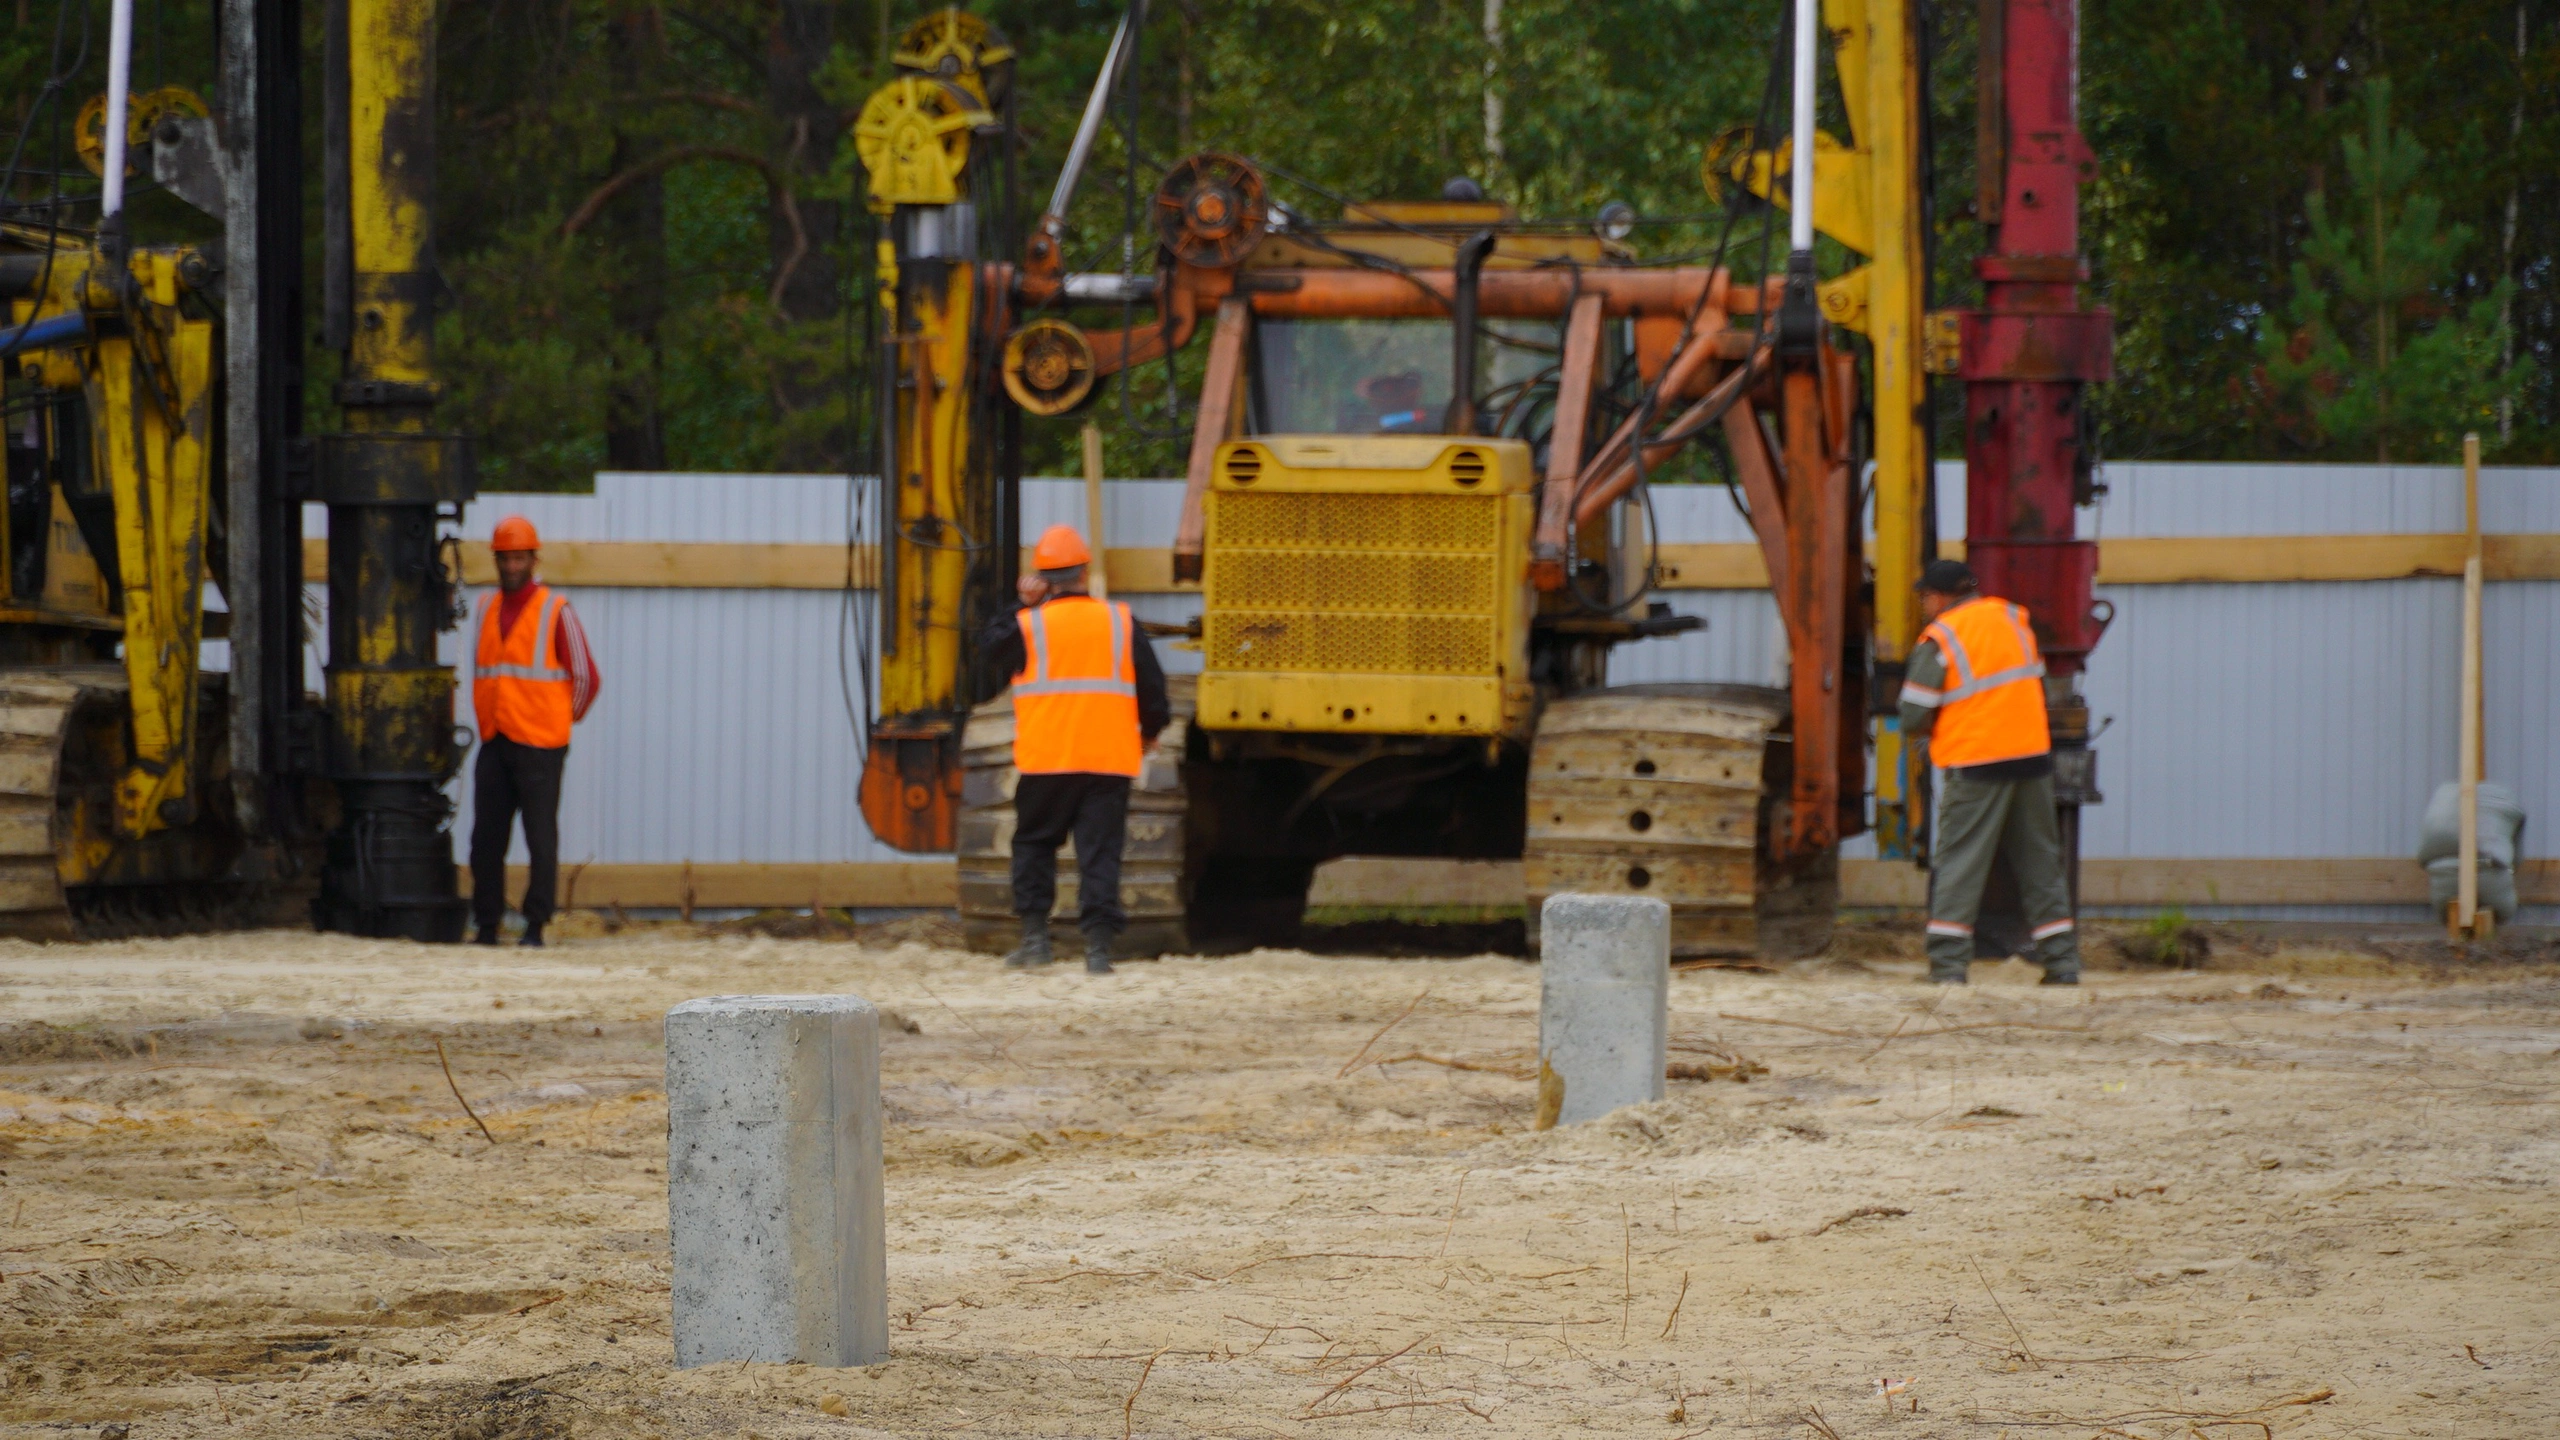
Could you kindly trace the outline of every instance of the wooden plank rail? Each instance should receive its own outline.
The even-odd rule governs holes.
[[[562,864],[560,897],[563,908],[679,909],[688,903],[701,909],[948,908],[957,903],[956,867],[948,859],[907,862],[639,864]],[[2322,858],[2092,859],[2083,862],[2083,903],[2097,908],[2233,905],[2425,905],[2428,879],[2415,860],[2386,857]],[[1524,893],[1519,862],[1353,858],[1320,869],[1311,903],[1332,906],[1518,905]],[[1847,906],[1910,909],[1925,904],[1925,876],[1906,863],[1851,859],[1842,861],[1842,901]],[[2560,904],[2560,859],[2531,859],[2519,868],[2519,898],[2528,905]],[[510,867],[510,894],[521,894],[524,867]]]
[[[947,859],[930,858],[917,862],[753,863],[706,864],[564,863],[560,866],[559,902],[562,908],[705,909],[897,908],[952,908],[957,900],[957,868]],[[509,866],[509,895],[520,897],[528,875],[524,866]],[[471,891],[469,868],[458,866],[463,893]]]
[[[2132,537],[2100,541],[2100,585],[2370,581],[2461,577],[2467,544],[2460,534],[2367,534],[2335,536]],[[842,590],[850,570],[857,589],[873,586],[876,564],[871,548],[838,544],[640,541],[555,541],[544,547],[542,571],[547,580],[565,587]],[[1757,545],[1749,542],[1663,544],[1659,549],[1665,591],[1765,589],[1767,576]],[[2492,581],[2560,580],[2560,534],[2484,535],[2484,579]],[[1169,547],[1118,547],[1106,551],[1107,586],[1114,595],[1197,592],[1197,587],[1174,584]],[[463,546],[465,580],[475,586],[495,583],[485,542]],[[315,584],[326,579],[326,541],[305,540],[305,576]],[[1960,541],[1941,548],[1960,559]]]

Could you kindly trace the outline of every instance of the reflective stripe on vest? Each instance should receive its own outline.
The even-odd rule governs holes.
[[[1939,767],[1966,767],[2046,754],[2051,749],[2041,677],[2046,673],[2023,609],[2003,600],[1985,596],[1949,610],[1927,628],[1925,637],[1937,645],[1948,670],[1947,683],[1939,691],[1905,684],[1903,702],[1941,711],[1931,731],[1931,759]]]
[[[555,654],[557,629],[566,599],[539,586],[529,604],[532,635],[502,627],[503,596],[491,595],[484,608],[473,669],[473,706],[483,740],[499,735],[538,749],[567,746],[573,722],[574,695],[570,673]]]
[[[1025,647],[1023,668],[1012,679],[1015,767],[1024,774],[1083,773],[1136,776],[1142,767],[1143,743],[1139,729],[1134,662],[1134,624],[1127,606],[1073,595],[1020,611],[1018,621]]]
[[[1053,678],[1044,605],[1027,611],[1027,672],[1032,678],[1013,686],[1015,696],[1084,693],[1136,696],[1135,678],[1120,678],[1128,665],[1127,651],[1129,618],[1125,606],[1114,604],[1111,609],[1109,668],[1104,678]]]
[[[555,638],[559,610],[563,602],[557,595],[547,591],[543,593],[538,619],[534,663],[529,665],[509,664],[476,664],[473,673],[475,678],[502,678],[542,682],[568,682],[571,677],[566,667],[551,664],[551,651]],[[499,597],[492,597],[483,625],[495,620],[500,603]],[[505,638],[501,635],[500,644],[503,652]]]

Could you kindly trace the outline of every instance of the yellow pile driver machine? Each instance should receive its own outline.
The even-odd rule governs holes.
[[[1823,13],[1855,135],[1845,143],[1811,128],[1811,24],[1797,37],[1797,127],[1781,140],[1768,119],[1710,155],[1710,192],[1764,195],[1864,258],[1840,275],[1814,274],[1810,226],[1798,222],[1787,265],[1744,283],[1723,266],[1641,264],[1613,226],[1533,224],[1485,200],[1350,204],[1326,221],[1284,208],[1252,161],[1212,152],[1176,164],[1149,198],[1154,263],[1104,275],[1064,270],[1064,215],[1134,38],[1124,19],[1047,208],[1018,236],[1010,231],[1009,48],[978,19],[942,10],[912,28],[857,126],[880,236],[878,647],[883,714],[872,728],[861,802],[874,832],[904,849],[959,851],[963,918],[984,945],[1008,943],[1009,710],[970,674],[969,636],[1009,602],[1020,546],[1015,406],[1049,416],[1089,403],[1099,381],[1208,338],[1169,581],[1200,588],[1205,613],[1188,633],[1204,659],[1137,785],[1123,882],[1133,950],[1285,939],[1321,860],[1344,854],[1524,858],[1531,902],[1559,890],[1655,895],[1671,903],[1680,954],[1806,953],[1826,941],[1837,900],[1837,845],[1866,827],[1870,659],[1897,663],[1919,629],[1911,598],[1927,527],[1917,54],[1904,0],[1830,0]],[[1789,687],[1605,687],[1609,647],[1695,624],[1645,600],[1656,579],[1644,504],[1647,472],[1711,435],[1730,459],[1787,632]],[[1889,732],[1877,752],[1882,829],[1903,842],[1910,786]],[[1873,576],[1862,545],[1858,484],[1870,458],[1877,501]],[[1843,332],[1868,338],[1865,375]]]
[[[433,4],[428,0],[324,0],[324,286],[317,319],[344,363],[335,392],[343,429],[303,434],[303,17],[299,0],[219,0],[220,84],[212,106],[181,90],[129,95],[132,5],[113,0],[107,93],[88,108],[101,192],[17,204],[0,231],[8,479],[0,542],[0,931],[41,936],[196,928],[307,912],[326,928],[427,940],[459,940],[463,923],[442,786],[460,765],[451,668],[438,663],[436,638],[454,619],[458,549],[440,530],[474,491],[468,443],[433,426]],[[307,696],[302,506],[328,505],[326,696]],[[145,176],[220,223],[218,240],[159,244],[125,204],[129,176]],[[228,673],[203,668],[206,638],[228,640]],[[206,613],[208,581],[225,608]]]

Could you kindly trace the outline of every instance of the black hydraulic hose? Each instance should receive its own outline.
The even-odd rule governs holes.
[[[1486,229],[1471,236],[1459,247],[1455,260],[1452,314],[1453,343],[1451,396],[1443,427],[1444,433],[1470,435],[1477,433],[1476,360],[1480,280],[1483,264],[1496,246],[1496,233]]]

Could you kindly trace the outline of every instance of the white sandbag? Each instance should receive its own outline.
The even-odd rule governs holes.
[[[2490,868],[2512,869],[2516,863],[2526,816],[2513,791],[2501,783],[2484,781],[2478,785],[2478,842],[2480,863],[2484,871]],[[2460,783],[2446,782],[2434,792],[2422,819],[2418,859],[2426,864],[2459,857]]]
[[[2502,923],[2512,920],[2518,907],[2516,872],[2508,867],[2494,867],[2485,865],[2480,866],[2476,890],[2478,905]],[[2439,914],[2457,899],[2460,864],[2458,856],[2448,856],[2428,863],[2430,909]]]

